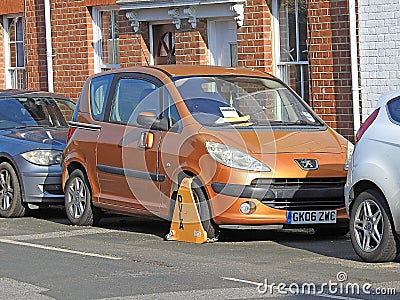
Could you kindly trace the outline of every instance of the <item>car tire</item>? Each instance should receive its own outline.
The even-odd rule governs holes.
[[[356,198],[351,208],[350,217],[350,236],[354,250],[364,261],[371,262],[384,262],[393,261],[398,254],[398,241],[396,236],[393,231],[390,210],[382,193],[375,189],[369,189],[360,193]]]
[[[1,204],[0,209],[0,216],[9,218],[16,217],[20,217],[25,215],[26,209],[22,202],[22,198],[20,185],[18,177],[12,165],[7,162],[0,163],[0,200]]]
[[[101,216],[101,212],[96,208],[92,206],[92,200],[91,191],[86,175],[79,169],[75,169],[70,175],[65,187],[65,208],[67,216],[71,223],[75,225],[85,226],[89,226],[96,225],[100,220]]]

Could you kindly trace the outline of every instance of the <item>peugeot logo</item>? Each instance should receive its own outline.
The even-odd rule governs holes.
[[[315,159],[294,159],[295,161],[301,169],[308,171],[311,170],[317,170],[319,166],[318,165],[318,161]]]

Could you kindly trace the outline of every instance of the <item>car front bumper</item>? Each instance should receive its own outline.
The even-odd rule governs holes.
[[[22,191],[23,202],[28,203],[41,204],[39,203],[54,204],[64,204],[64,195],[61,184],[61,165],[44,166],[40,166],[30,163],[21,157],[15,158],[18,168],[18,174],[21,181],[20,183]]]
[[[347,213],[345,209],[343,191],[345,178],[333,178],[325,181],[311,180],[288,180],[283,183],[280,181],[274,181],[269,185],[248,185],[213,183],[208,186],[211,198],[210,203],[212,207],[214,219],[218,225],[279,225],[292,226],[288,224],[287,215],[288,211],[325,211],[336,210],[337,214],[336,220],[336,224],[323,224],[315,223],[308,225],[303,225],[300,227],[313,227],[320,226],[324,227],[345,225],[348,221]],[[240,210],[240,205],[246,202],[250,203],[254,209],[248,214],[243,214]]]

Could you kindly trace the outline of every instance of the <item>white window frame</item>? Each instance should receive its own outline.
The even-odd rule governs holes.
[[[23,38],[22,41],[17,41],[17,26],[16,26],[18,18],[22,18],[24,24],[23,16],[19,14],[17,15],[4,15],[3,18],[4,40],[4,56],[5,78],[5,88],[10,89],[26,89],[26,79],[24,74],[23,80],[23,84],[21,87],[18,82],[18,78],[17,73],[21,72],[25,73],[26,68],[25,67],[25,52],[23,55],[24,67],[11,67],[10,62],[10,48],[12,41],[10,40],[9,27],[10,24],[9,19],[13,19],[14,21],[15,40],[13,42],[14,46],[15,45],[22,42],[24,48],[24,32],[21,33]],[[24,31],[24,25],[21,29]],[[18,59],[18,55],[16,55],[16,59]]]
[[[119,11],[119,6],[107,6],[105,7],[101,6],[99,7],[93,7],[92,12],[93,39],[94,57],[94,72],[97,73],[107,70],[111,69],[120,68],[120,64],[104,64],[102,58],[102,42],[101,44],[102,39],[101,16],[102,12],[107,11]],[[112,22],[117,22],[117,20],[113,18]],[[113,48],[113,53],[115,50]],[[111,27],[114,28],[114,26]]]
[[[304,68],[308,68],[309,62],[300,60],[300,52],[299,33],[299,29],[296,25],[296,53],[297,55],[294,61],[288,62],[281,62],[281,45],[280,41],[281,39],[279,15],[279,2],[282,0],[272,0],[273,27],[274,39],[275,75],[287,84],[289,84],[288,71],[289,66],[301,66],[301,91],[300,95],[304,100],[305,92],[305,88],[309,88],[305,86],[305,79]],[[296,1],[296,24],[298,24],[298,0],[294,0]]]

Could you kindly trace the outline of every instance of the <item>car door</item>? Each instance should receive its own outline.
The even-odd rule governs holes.
[[[110,103],[108,110],[108,121],[103,123],[97,145],[97,170],[100,189],[100,202],[112,206],[130,208],[155,212],[159,211],[161,196],[159,190],[161,182],[165,179],[165,175],[159,174],[158,151],[162,136],[161,131],[153,130],[140,126],[136,121],[140,113],[159,115],[161,97],[159,91],[160,82],[155,78],[141,74],[126,73],[118,76],[114,80],[112,87],[112,94],[109,99]]]

